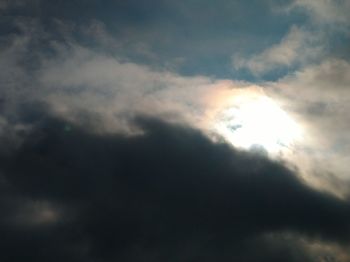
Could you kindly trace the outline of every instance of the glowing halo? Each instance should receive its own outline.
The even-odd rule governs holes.
[[[295,142],[301,138],[301,128],[278,104],[268,97],[264,95],[243,95],[234,98],[231,104],[220,110],[215,120],[215,129],[228,141],[238,148],[249,149],[256,146],[264,148],[269,153],[277,153],[291,147]]]

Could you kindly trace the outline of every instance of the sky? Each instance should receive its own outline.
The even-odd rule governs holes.
[[[171,261],[318,262],[350,262],[350,116],[350,1],[346,0],[200,0],[122,0],[0,0],[0,262],[30,261],[105,262]]]

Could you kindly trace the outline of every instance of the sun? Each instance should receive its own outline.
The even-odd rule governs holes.
[[[257,147],[264,148],[267,152],[272,154],[280,152],[284,150],[291,149],[294,143],[301,139],[302,131],[300,126],[275,102],[270,98],[263,95],[257,96],[248,96],[236,97],[230,105],[221,110],[216,118],[215,127],[219,133],[227,140],[237,147],[245,149],[251,149]]]

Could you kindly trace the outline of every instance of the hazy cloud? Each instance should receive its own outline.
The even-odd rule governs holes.
[[[0,3],[0,10],[4,10],[16,7],[20,7],[25,5],[25,0],[1,0]]]

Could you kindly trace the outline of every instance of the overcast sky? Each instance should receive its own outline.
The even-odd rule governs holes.
[[[109,262],[166,261],[275,261],[350,262],[350,133],[350,0],[189,0],[185,1],[159,0],[0,0],[0,262],[35,261]]]

